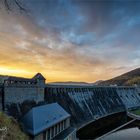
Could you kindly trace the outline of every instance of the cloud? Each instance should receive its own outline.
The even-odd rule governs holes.
[[[26,0],[22,3],[29,9],[29,14],[7,13],[6,11],[2,10],[0,14],[0,67],[1,67],[0,71],[6,74],[16,74],[16,71],[21,74],[29,77],[32,73],[41,72],[45,75],[48,81],[85,81],[92,82],[101,79],[107,79],[115,76],[139,66],[139,58],[140,53],[139,38],[139,24],[138,3],[134,4],[130,7],[130,3],[125,4],[125,3],[110,2],[107,4],[101,1],[97,2],[97,1],[61,0],[56,1],[48,0],[33,0]]]

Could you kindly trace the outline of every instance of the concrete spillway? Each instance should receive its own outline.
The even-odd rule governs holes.
[[[48,103],[57,102],[68,112],[71,114],[72,118],[72,124],[77,126],[80,127],[84,124],[97,119],[104,116],[114,113],[124,111],[127,109],[125,108],[130,108],[140,106],[140,97],[135,87],[105,87],[85,86],[78,86],[58,85],[48,85],[46,86],[45,95],[45,99]]]

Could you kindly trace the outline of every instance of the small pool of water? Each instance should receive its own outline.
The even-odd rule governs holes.
[[[137,127],[133,128],[131,128],[118,131],[109,135],[102,138],[100,139],[103,140],[140,140],[140,129]]]

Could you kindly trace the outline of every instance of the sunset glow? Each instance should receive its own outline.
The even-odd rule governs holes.
[[[13,10],[12,12],[8,12],[5,8],[0,8],[0,74],[5,75],[13,75],[18,76],[31,77],[38,72],[42,73],[47,78],[47,82],[60,81],[77,81],[94,82],[97,80],[103,80],[111,78],[121,74],[132,69],[139,67],[140,61],[140,42],[139,38],[140,34],[140,18],[139,14],[140,10],[140,2],[127,3],[113,2],[106,2],[71,0],[59,0],[55,1],[47,0],[24,0],[23,4],[29,12],[20,14],[18,10]]]

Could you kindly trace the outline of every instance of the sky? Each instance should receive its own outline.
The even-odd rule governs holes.
[[[133,1],[129,0],[21,0],[21,4],[26,10],[26,12],[21,12],[12,0],[11,0],[10,7],[12,11],[7,11],[2,2],[0,2],[0,74],[28,77],[32,77],[35,73],[40,72],[47,78],[47,82],[62,81],[77,81],[94,82],[98,80],[105,80],[119,75],[128,71],[139,67],[140,59],[140,1],[134,0]]]

